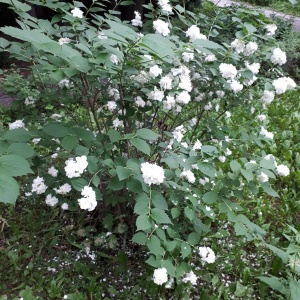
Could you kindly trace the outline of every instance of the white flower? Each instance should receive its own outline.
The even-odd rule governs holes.
[[[245,63],[246,68],[251,71],[254,75],[259,73],[260,65],[259,63],[255,63],[249,64],[249,63],[247,60]]]
[[[70,87],[70,80],[68,79],[64,79],[60,81],[59,80],[58,86],[61,88],[65,87],[68,88]]]
[[[38,176],[38,177],[34,179],[32,184],[32,188],[31,192],[36,192],[36,194],[42,194],[46,192],[44,191],[46,191],[48,187],[45,185],[44,180],[43,178]]]
[[[163,108],[167,110],[169,110],[175,107],[176,101],[175,103],[175,98],[172,96],[167,96],[166,99],[168,100],[164,101],[163,102]]]
[[[175,140],[176,139],[179,143],[181,142],[184,135],[185,131],[182,125],[177,127],[176,127],[172,133]]]
[[[67,44],[71,42],[71,39],[67,38],[60,38],[58,41],[59,45]]]
[[[102,40],[109,38],[105,35],[105,33],[101,31],[99,32],[98,33],[98,37],[101,41]]]
[[[58,198],[55,198],[57,197],[50,195],[52,194],[48,194],[46,197],[46,200],[45,201],[47,205],[51,206],[55,206],[58,202]]]
[[[171,77],[165,76],[161,78],[159,82],[161,89],[166,90],[170,90],[172,87],[172,79],[170,78]]]
[[[169,24],[159,19],[153,22],[153,26],[155,31],[155,33],[162,34],[164,36],[165,36],[169,35],[170,31],[169,27],[168,29]]]
[[[72,11],[71,9],[71,12],[74,17],[83,18],[83,10],[82,12],[79,8],[75,7]]]
[[[225,94],[225,92],[223,91],[218,90],[217,92],[216,90],[216,96],[217,94],[218,98],[223,98]]]
[[[197,140],[194,145],[192,149],[195,151],[196,150],[200,150],[202,147],[202,143],[198,140]]]
[[[255,108],[252,106],[250,109],[251,114],[253,114],[255,112]]]
[[[116,100],[119,100],[120,98],[120,94],[118,89],[114,88],[110,88],[108,91],[108,95],[112,97]]]
[[[158,0],[158,4],[161,6],[162,12],[168,14],[172,14],[172,8],[170,4],[169,5],[169,0]]]
[[[280,48],[275,48],[272,53],[271,59],[270,57],[272,63],[275,64],[281,65],[285,64],[287,60],[286,55],[285,51],[284,53]]]
[[[243,89],[243,84],[239,83],[237,80],[231,79],[233,80],[229,81],[230,86],[231,90],[235,93],[237,93]]]
[[[82,198],[78,199],[78,201],[80,208],[86,210],[90,211],[94,210],[97,205],[96,196],[96,195],[92,188],[88,186],[85,186],[82,190],[81,192]]]
[[[110,57],[110,60],[113,64],[118,65],[119,61],[118,57],[116,55],[112,54]]]
[[[226,148],[225,152],[225,156],[226,155],[228,156],[232,154],[232,151],[228,148]]]
[[[155,100],[161,102],[163,100],[164,96],[164,92],[159,90],[155,87],[154,86],[154,90],[147,95],[148,97],[148,99],[153,100]]]
[[[146,104],[144,100],[139,96],[138,96],[134,99],[136,104],[138,107],[145,107]]]
[[[203,179],[200,178],[199,181],[199,183],[204,186],[206,183],[209,183],[209,179],[210,178],[206,177]]]
[[[185,177],[188,181],[190,183],[195,183],[196,178],[195,177],[195,176],[192,171],[188,170],[184,170],[186,171],[183,171],[180,175],[181,178]]]
[[[69,205],[67,203],[63,203],[61,206],[62,209],[64,210],[68,210],[69,209]]]
[[[41,138],[34,138],[32,141],[33,144],[36,145],[40,142]]]
[[[72,158],[68,159],[65,163],[66,165],[64,169],[65,169],[66,175],[69,178],[80,177],[80,175],[84,172],[88,165],[87,158],[86,156],[82,156],[80,157],[76,157],[75,160]]]
[[[186,32],[186,36],[189,37],[190,41],[191,42],[195,41],[197,39],[206,39],[208,38],[204,35],[200,33],[200,29],[195,25],[192,25]]]
[[[225,118],[227,118],[227,119],[231,117],[231,113],[228,111],[226,111],[225,114]]]
[[[123,121],[122,121],[117,118],[113,120],[113,125],[114,129],[121,127],[121,128],[125,126],[124,125]]]
[[[257,117],[259,121],[264,121],[266,119],[266,115],[260,114],[262,115],[258,115]]]
[[[190,102],[191,98],[188,92],[187,91],[183,91],[178,95],[176,97],[176,102],[182,104],[188,104]]]
[[[269,24],[264,27],[267,31],[267,34],[266,35],[270,36],[274,35],[276,30],[277,30],[277,26],[274,24]]]
[[[31,105],[35,103],[36,99],[31,96],[29,96],[25,98],[24,104],[27,105]]]
[[[168,277],[167,270],[164,268],[159,268],[155,270],[154,269],[153,279],[154,283],[158,285],[162,285],[167,282],[168,282]]]
[[[117,105],[115,101],[108,101],[106,107],[107,105],[107,109],[111,112],[113,112],[117,107]]]
[[[275,94],[272,92],[265,90],[261,99],[261,102],[264,104],[269,104],[274,100]]]
[[[265,173],[261,172],[260,175],[257,176],[257,180],[261,183],[268,182],[269,180],[269,178]]]
[[[57,177],[58,171],[54,166],[50,166],[52,167],[48,169],[48,174],[49,174],[54,177]]]
[[[205,57],[205,61],[208,62],[212,62],[217,60],[216,56],[213,54],[209,54],[211,55],[208,55]]]
[[[222,77],[226,79],[228,78],[232,78],[236,77],[237,73],[237,71],[236,67],[231,64],[221,63],[219,67],[219,71],[221,72]]]
[[[16,120],[15,122],[11,123],[9,123],[9,130],[11,130],[21,128],[25,128],[25,122],[24,124],[23,120]]]
[[[261,127],[260,135],[267,137],[265,138],[273,139],[274,135],[273,133],[269,132],[262,126]]]
[[[149,81],[148,75],[145,71],[141,71],[140,74],[135,77],[134,78],[135,81],[142,84],[143,84]]]
[[[70,187],[72,186],[67,183],[64,184],[57,189],[58,188],[54,188],[54,191],[58,194],[62,194],[62,195],[66,194],[70,192],[72,188]]]
[[[180,78],[180,82],[178,86],[180,88],[189,92],[192,90],[192,85],[189,75],[185,75],[183,74],[179,76]]]
[[[272,85],[273,85],[277,94],[282,94],[288,90],[291,90],[295,88],[296,86],[296,84],[293,79],[292,79],[288,77],[281,77],[283,78],[279,78],[273,81]]]
[[[132,25],[135,26],[142,26],[143,24],[143,22],[141,20],[141,14],[137,11],[135,11],[134,14],[135,14],[135,18],[131,20]]]
[[[184,62],[188,62],[194,59],[194,53],[188,52],[183,52],[182,54],[182,58]]]
[[[212,104],[213,103],[209,102],[204,106],[204,110],[207,111],[211,110],[212,108]]]
[[[141,170],[144,182],[150,186],[152,184],[161,184],[164,180],[165,179],[164,172],[163,168],[155,164],[151,164],[148,162],[146,162],[141,164]]]
[[[193,273],[195,272],[191,271],[190,272],[185,274],[185,276],[182,280],[182,282],[186,283],[189,282],[193,285],[196,285],[197,283],[197,276]]]
[[[226,157],[225,156],[222,156],[218,157],[220,161],[220,162],[224,163],[226,161]]]
[[[276,171],[275,169],[276,173],[280,176],[284,176],[284,177],[289,175],[290,173],[290,171],[288,167],[284,165],[279,165],[276,167]]]
[[[235,49],[235,50],[238,54],[243,52],[245,47],[245,43],[242,41],[238,39],[235,39],[231,44],[231,48]]]
[[[244,55],[247,56],[249,56],[253,54],[258,48],[258,46],[256,42],[249,42],[245,47],[244,51]]]
[[[155,78],[160,75],[162,74],[162,70],[159,66],[158,68],[158,65],[155,65],[151,67],[149,71],[149,75],[151,78]]]
[[[210,263],[214,263],[216,258],[215,255],[214,251],[211,248],[207,247],[199,247],[199,254],[204,262]]]

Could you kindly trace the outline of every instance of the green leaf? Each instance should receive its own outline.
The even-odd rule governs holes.
[[[218,199],[218,194],[215,192],[212,191],[210,192],[205,193],[203,197],[203,201],[207,204],[211,204],[215,203]]]
[[[148,155],[150,155],[151,149],[149,145],[143,140],[138,138],[132,138],[130,141],[131,144],[140,151]]]
[[[181,252],[182,258],[185,258],[191,254],[191,247],[188,243],[184,242],[182,242],[181,245]]]
[[[247,30],[248,34],[250,34],[255,32],[258,30],[250,23],[246,22],[243,24],[244,26]]]
[[[30,168],[30,166],[28,162],[22,157],[15,155],[8,155],[0,157],[0,174],[10,176],[20,176],[28,174],[33,172]]]
[[[83,129],[85,128],[76,127],[72,129],[75,131],[75,132],[78,138],[84,141],[91,141],[95,140],[95,137],[93,132],[89,130]]]
[[[201,152],[203,155],[204,153],[209,155],[211,156],[218,155],[218,151],[216,147],[208,145],[204,145],[203,147],[202,145]]]
[[[168,210],[168,206],[167,202],[163,196],[160,192],[154,190],[151,195],[152,199],[151,199],[154,206],[157,208],[164,210]]]
[[[5,139],[20,142],[26,142],[30,140],[32,138],[28,131],[22,128],[18,128],[18,129],[9,130],[3,134],[3,139]]]
[[[232,172],[236,173],[240,171],[241,167],[241,165],[235,160],[234,160],[230,162],[230,165]]]
[[[7,149],[7,153],[10,154],[21,156],[21,157],[26,158],[32,157],[35,153],[34,149],[29,145],[25,143],[12,143]]]
[[[144,231],[149,229],[151,228],[151,224],[149,216],[145,215],[142,215],[137,218],[136,223],[137,231],[142,230]]]
[[[81,178],[72,178],[71,180],[71,184],[74,189],[80,192],[81,192],[84,187],[87,186],[88,186],[88,182],[85,179]]]
[[[209,49],[225,49],[222,46],[216,43],[206,39],[196,39],[193,43],[197,48],[201,47]]]
[[[68,151],[70,152],[71,151],[77,147],[79,143],[79,141],[77,137],[75,136],[65,136],[61,141],[61,145]]]
[[[234,224],[234,228],[236,233],[236,235],[240,236],[238,235],[246,236],[248,234],[248,230],[246,226],[245,225],[240,223],[241,222],[237,222]]]
[[[259,276],[261,277],[256,277],[260,280],[268,285],[273,289],[278,291],[285,295],[286,293],[286,289],[280,280],[280,279],[274,276],[267,277],[265,276]],[[297,300],[299,299],[298,297]]]
[[[300,282],[299,280],[297,281],[293,279],[290,279],[289,286],[290,286],[291,296],[291,300],[299,300],[300,298]]]
[[[135,234],[132,239],[133,242],[140,245],[146,245],[148,239],[147,238],[146,234],[142,233],[143,232],[139,232]]]
[[[68,132],[67,128],[60,123],[51,123],[47,125],[43,128],[43,130],[44,132],[49,135],[55,137],[63,137],[67,136]]]
[[[147,245],[147,246],[152,254],[159,255],[163,255],[164,251],[165,250],[161,247],[161,243],[160,240],[156,235],[152,235],[150,239],[148,240]]]
[[[150,210],[149,205],[149,199],[147,194],[143,193],[142,193],[138,195],[136,199],[136,203],[134,207],[134,213],[140,215],[145,215],[149,214]]]
[[[245,179],[249,182],[253,180],[254,178],[254,177],[253,173],[247,171],[243,169],[241,169],[241,172]]]
[[[184,212],[185,215],[191,222],[195,216],[195,210],[188,207],[185,207]]]
[[[271,250],[274,254],[281,258],[284,264],[287,264],[289,257],[289,255],[284,251],[280,249],[273,245],[269,244],[265,244],[265,246]]]
[[[136,133],[136,136],[143,139],[148,140],[155,140],[157,139],[159,135],[153,131],[149,129],[143,128],[139,129]]]
[[[247,290],[247,286],[243,286],[238,280],[236,287],[236,290],[234,294],[235,296],[241,298],[239,297],[244,297],[246,294]]]
[[[16,180],[13,178],[3,174],[0,174],[0,202],[5,203],[13,204],[14,205],[19,194],[19,186]]]
[[[109,183],[108,188],[114,190],[114,191],[118,191],[123,189],[125,185],[125,181],[120,181],[118,177],[119,176],[116,176],[112,178]]]
[[[108,131],[108,135],[110,139],[111,142],[114,143],[120,141],[122,138],[121,134],[118,131],[111,129],[109,130]]]
[[[159,224],[170,224],[172,223],[169,217],[163,210],[156,208],[152,209],[151,210],[151,218]]]
[[[275,168],[275,161],[271,159],[267,160],[269,159],[262,159],[260,162],[260,167],[262,168],[274,170]]]
[[[275,197],[279,197],[278,193],[270,187],[268,183],[262,183],[261,185],[264,191],[269,195]]]
[[[130,177],[132,174],[131,170],[130,170],[127,168],[121,166],[117,166],[116,170],[120,181],[121,181]]]
[[[175,268],[171,260],[169,259],[165,260],[164,260],[161,265],[161,267],[165,268],[167,271],[168,275],[170,275],[170,277],[174,277],[175,275]]]
[[[180,215],[180,210],[176,207],[175,207],[171,209],[171,214],[173,219],[178,218]]]
[[[213,165],[212,163],[200,162],[198,162],[197,165],[200,171],[204,174],[210,177],[211,178],[215,177],[216,171],[216,170]]]
[[[187,240],[189,244],[193,245],[197,245],[199,243],[200,239],[200,237],[201,237],[199,233],[195,232],[193,232],[189,234],[188,239],[189,240]]]

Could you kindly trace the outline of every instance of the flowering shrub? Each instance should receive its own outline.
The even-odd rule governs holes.
[[[238,106],[254,113],[254,105],[262,109],[286,91],[297,87],[290,77],[284,77],[278,66],[286,61],[285,53],[277,48],[272,35],[276,30],[260,18],[258,27],[238,19],[238,29],[231,40],[220,41],[222,34],[213,27],[199,27],[204,17],[186,11],[180,5],[172,6],[172,2],[162,1],[156,10],[150,6],[152,13],[143,22],[138,11],[130,24],[123,23],[112,14],[102,17],[91,13],[102,6],[93,2],[93,7],[85,8],[78,1],[75,8],[69,3],[57,4],[46,1],[47,5],[58,13],[51,21],[33,19],[26,13],[31,7],[14,0],[21,28],[5,27],[0,30],[24,43],[2,41],[1,47],[13,56],[31,65],[32,75],[27,79],[15,81],[16,76],[8,76],[3,83],[3,88],[19,97],[10,108],[16,118],[1,134],[0,188],[11,185],[2,201],[14,203],[19,193],[18,185],[13,177],[26,175],[27,186],[21,185],[21,193],[29,199],[40,199],[50,206],[61,205],[62,210],[79,210],[96,211],[101,217],[99,221],[117,228],[120,222],[125,226],[132,242],[146,248],[149,253],[146,263],[154,269],[152,277],[154,284],[170,286],[185,284],[187,290],[198,281],[190,261],[196,257],[202,264],[203,271],[218,260],[218,250],[204,239],[218,233],[215,222],[218,217],[229,218],[237,235],[243,235],[249,240],[257,239],[262,241],[265,231],[242,214],[243,209],[237,202],[250,194],[257,195],[259,188],[271,196],[278,196],[268,178],[290,175],[288,167],[276,164],[275,159],[261,152],[253,154],[249,151],[236,151],[240,147],[255,144],[259,147],[272,142],[274,135],[265,128],[266,122],[252,128],[249,135],[242,130],[233,132],[230,128],[231,110]],[[173,27],[169,14],[176,16]],[[108,211],[109,218],[100,214],[103,210]],[[260,114],[259,121],[264,122],[264,117]],[[116,229],[110,239],[118,235]],[[86,11],[92,14],[87,18]]]

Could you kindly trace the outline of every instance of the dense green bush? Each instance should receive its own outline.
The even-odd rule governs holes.
[[[9,27],[1,28],[2,32],[19,40],[14,43],[1,38],[0,47],[15,58],[31,64],[31,75],[26,79],[14,72],[1,79],[2,89],[18,97],[9,110],[13,119],[2,124],[0,151],[0,188],[2,192],[1,202],[14,204],[18,196],[34,205],[47,205],[53,209],[53,215],[69,215],[70,225],[82,218],[83,228],[77,228],[78,239],[73,234],[66,234],[71,245],[81,248],[99,264],[104,257],[108,263],[113,250],[124,269],[129,261],[125,251],[138,249],[147,255],[139,260],[147,264],[141,269],[148,293],[152,299],[160,297],[182,299],[210,297],[256,297],[267,287],[252,277],[263,276],[271,269],[269,265],[258,270],[251,266],[251,272],[241,272],[228,284],[219,274],[221,270],[227,273],[245,266],[243,261],[237,261],[233,253],[241,253],[246,243],[266,249],[273,249],[267,234],[268,224],[256,224],[255,216],[247,213],[248,202],[255,203],[258,196],[279,197],[273,187],[277,176],[287,177],[290,169],[262,150],[272,144],[274,133],[267,131],[268,121],[260,115],[253,123],[243,122],[255,109],[259,112],[285,92],[297,87],[292,79],[283,76],[280,66],[286,62],[286,54],[279,49],[273,36],[276,28],[261,14],[238,7],[229,15],[226,10],[213,10],[212,16],[188,11],[179,5],[161,2],[158,8],[147,6],[151,13],[143,23],[138,13],[132,23],[121,22],[115,9],[104,17],[95,14],[103,5],[97,1],[88,9],[90,20],[83,14],[81,2],[74,5],[49,0],[44,3],[58,13],[51,21],[38,20],[27,15],[30,6],[14,0],[14,8],[19,17],[20,28]],[[51,240],[59,230],[50,218],[47,234]],[[231,114],[237,109],[241,109],[237,127],[231,120]],[[8,255],[18,272],[16,253],[11,248]],[[234,236],[235,246],[227,247],[226,241],[229,236]],[[92,269],[81,267],[89,278]],[[53,288],[52,297],[62,292]],[[252,288],[249,276],[257,283]],[[202,288],[193,290],[199,281]],[[37,215],[38,221],[43,222],[43,216]],[[227,255],[230,261],[224,265]]]

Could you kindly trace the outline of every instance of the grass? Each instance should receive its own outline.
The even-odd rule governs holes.
[[[268,9],[283,13],[288,15],[299,16],[300,16],[300,5],[299,3],[295,5],[291,4],[288,0],[284,0],[282,1],[280,0],[270,1],[270,5],[265,3],[269,1],[259,1],[252,0],[254,1],[248,1],[241,0],[235,2],[241,2],[245,3],[262,8]]]

